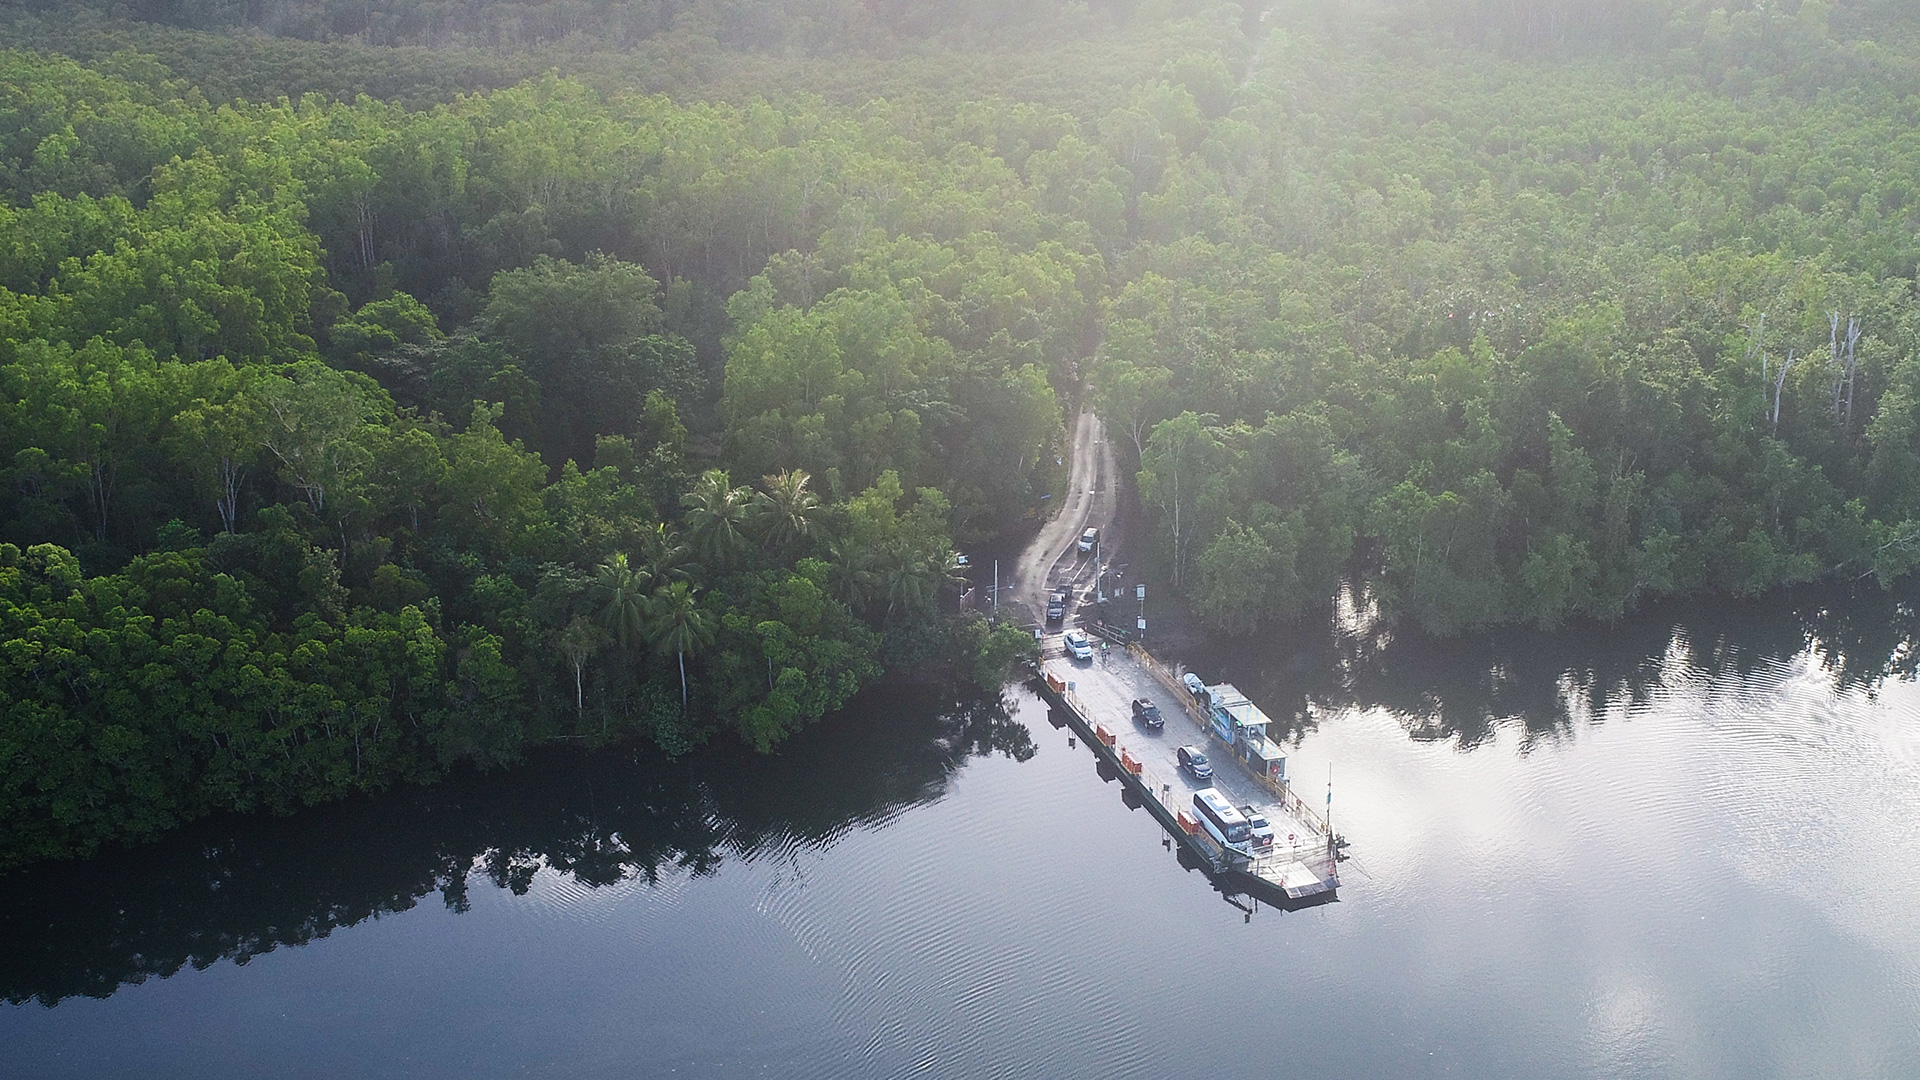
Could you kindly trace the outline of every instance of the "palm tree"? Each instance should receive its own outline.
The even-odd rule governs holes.
[[[933,565],[926,557],[905,544],[896,544],[887,552],[882,573],[888,605],[886,614],[891,615],[897,610],[922,613],[931,610],[939,584]]]
[[[882,581],[874,555],[870,548],[850,538],[829,542],[829,588],[836,597],[853,609],[864,609],[872,600]]]
[[[688,693],[685,663],[686,653],[710,645],[714,637],[705,615],[698,607],[694,587],[687,581],[677,581],[651,595],[647,605],[647,623],[649,639],[661,654],[673,653],[677,655],[683,691],[683,712],[687,709]]]
[[[970,580],[966,572],[966,564],[962,562],[958,553],[950,548],[941,551],[932,562],[932,570],[937,589],[950,589],[957,593],[969,588]]]
[[[745,530],[752,508],[749,489],[732,487],[727,472],[711,468],[703,473],[692,490],[681,497],[687,511],[685,516],[691,549],[715,568],[726,567],[747,544]]]
[[[774,552],[784,552],[791,545],[811,536],[823,509],[816,495],[809,490],[810,476],[804,470],[794,469],[763,477],[763,490],[754,496],[754,515],[765,544]]]
[[[646,580],[633,569],[625,553],[615,553],[602,563],[596,572],[594,585],[601,623],[613,632],[622,649],[629,648],[633,639],[644,634],[647,605]]]
[[[640,534],[643,561],[639,569],[649,593],[665,587],[675,581],[692,581],[697,575],[699,567],[693,559],[691,551],[665,523],[657,523]]]
[[[918,549],[907,543],[898,543],[888,551],[879,574],[888,602],[888,615],[898,611],[920,614],[930,613],[934,609],[943,590],[965,587],[966,579],[956,553],[947,547],[934,551]]]

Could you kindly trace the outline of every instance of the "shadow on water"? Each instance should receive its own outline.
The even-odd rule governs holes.
[[[451,910],[464,911],[473,881],[525,893],[539,869],[553,869],[590,886],[712,872],[728,858],[750,861],[829,845],[851,829],[884,822],[908,807],[940,798],[951,775],[971,757],[999,753],[1024,761],[1035,752],[1030,736],[999,697],[957,697],[930,686],[888,684],[863,693],[844,712],[795,738],[772,758],[729,747],[667,762],[647,748],[586,753],[552,750],[504,773],[457,775],[440,784],[314,809],[286,818],[232,817],[199,823],[150,846],[0,876],[0,997],[12,1003],[109,996],[120,986],[230,959],[240,964],[282,945],[300,945],[373,916],[406,910],[436,891]]]
[[[1414,739],[1451,742],[1466,750],[1487,742],[1501,725],[1520,724],[1523,746],[1570,731],[1578,718],[1647,703],[1655,693],[1678,681],[1742,679],[1810,651],[1837,691],[1875,692],[1887,679],[1910,679],[1920,664],[1920,583],[1908,582],[1890,590],[1807,587],[1755,599],[1658,604],[1612,624],[1575,624],[1553,631],[1506,629],[1455,638],[1435,638],[1411,627],[1358,618],[1305,625],[1247,641],[1214,641],[1195,651],[1204,676],[1232,681],[1259,702],[1293,743],[1315,727],[1319,715],[1347,709],[1384,709],[1396,716]]]

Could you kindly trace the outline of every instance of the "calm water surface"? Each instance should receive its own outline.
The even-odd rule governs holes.
[[[1339,903],[1303,911],[1247,910],[1180,865],[1145,812],[1133,812],[1025,692],[1010,691],[1004,708],[896,686],[875,692],[768,763],[721,751],[669,766],[644,755],[549,756],[512,771],[273,821],[218,821],[142,850],[0,879],[0,1075],[14,1076],[1219,1077],[1920,1077],[1920,691],[1912,681],[1920,622],[1910,597],[1807,594],[1752,605],[1649,614],[1618,627],[1440,642],[1373,629],[1206,654],[1202,670],[1233,680],[1289,723],[1293,771],[1317,789],[1332,766],[1336,823],[1353,842]]]

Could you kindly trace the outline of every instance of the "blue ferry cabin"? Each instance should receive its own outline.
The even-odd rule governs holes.
[[[1267,737],[1267,728],[1272,721],[1230,682],[1206,686],[1206,709],[1214,733],[1257,772],[1277,781],[1286,780],[1286,757],[1280,747]]]

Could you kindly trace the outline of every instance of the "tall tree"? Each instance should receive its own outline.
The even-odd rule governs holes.
[[[754,507],[750,489],[733,487],[725,470],[711,469],[703,473],[692,490],[683,497],[688,540],[694,553],[716,570],[728,568],[748,546],[747,530]]]
[[[608,557],[595,572],[594,589],[600,621],[614,636],[623,650],[630,648],[633,641],[644,636],[647,627],[648,597],[643,576],[635,572],[625,552],[617,552]]]
[[[606,638],[604,630],[583,616],[576,616],[555,635],[555,645],[568,662],[573,673],[576,690],[576,712],[584,711],[583,680],[585,667],[594,654],[598,652]]]
[[[196,399],[185,411],[175,415],[169,446],[177,460],[186,465],[203,497],[211,498],[225,533],[235,532],[241,487],[262,443],[258,402],[244,392],[230,392],[221,400]],[[237,373],[232,382],[240,382]]]
[[[325,511],[328,498],[355,481],[371,458],[361,439],[374,405],[364,376],[347,376],[312,360],[292,366],[262,381],[257,391],[263,444],[280,464],[284,479],[303,494],[316,515]]]
[[[774,553],[785,554],[795,545],[811,538],[824,511],[817,496],[809,489],[810,477],[804,470],[794,469],[763,477],[763,490],[754,495],[754,515],[764,542]]]
[[[689,582],[678,581],[653,594],[647,604],[647,630],[654,647],[664,655],[670,653],[677,657],[683,695],[683,712],[688,707],[688,689],[685,660],[687,653],[697,651],[713,643],[713,633],[706,616],[699,608],[696,591]]]
[[[1179,588],[1184,571],[1190,561],[1195,539],[1203,534],[1202,508],[1208,494],[1216,494],[1223,481],[1224,448],[1208,418],[1189,411],[1155,425],[1145,449],[1137,479],[1142,500],[1159,511],[1170,533],[1173,583]]]

